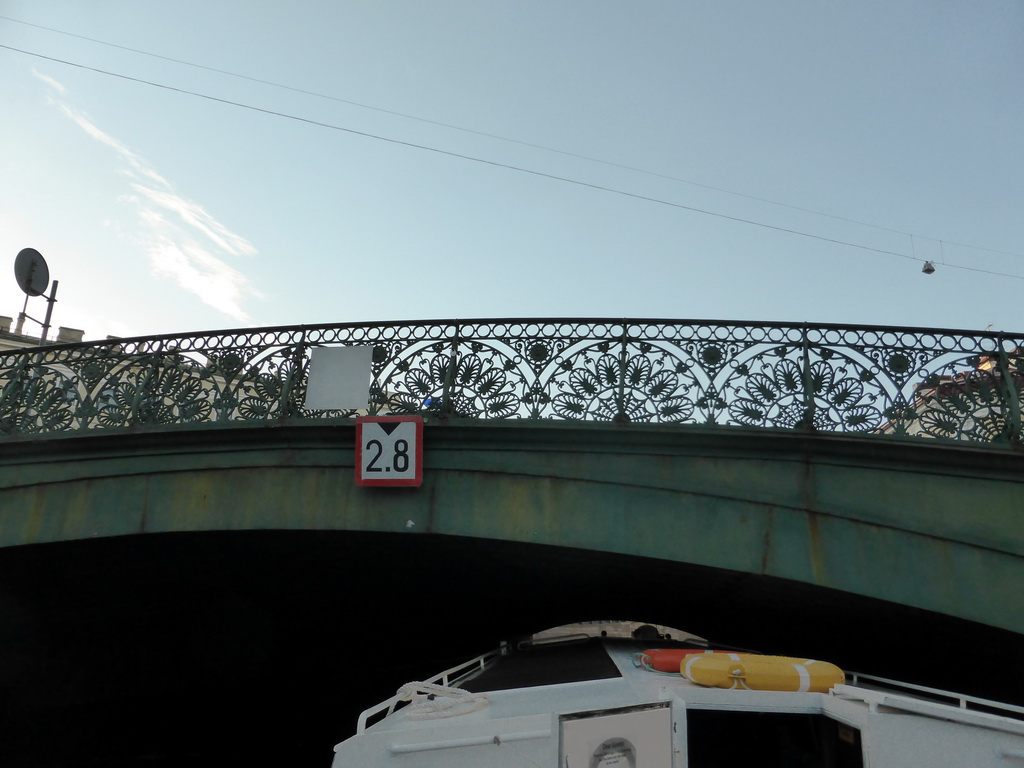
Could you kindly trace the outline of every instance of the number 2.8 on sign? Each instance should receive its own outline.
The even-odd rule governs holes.
[[[385,416],[381,417],[366,417],[356,420],[356,484],[363,485],[419,486],[422,482],[422,420],[416,416]]]

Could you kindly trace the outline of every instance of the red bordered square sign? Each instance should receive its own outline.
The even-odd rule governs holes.
[[[361,486],[420,486],[422,482],[422,445],[423,423],[421,416],[383,416],[361,417],[356,420],[355,483]]]

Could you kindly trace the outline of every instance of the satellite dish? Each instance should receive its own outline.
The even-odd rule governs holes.
[[[25,248],[18,253],[14,268],[16,280],[20,288],[29,296],[39,296],[44,294],[49,284],[49,274],[48,267],[44,258],[38,251],[32,248]]]

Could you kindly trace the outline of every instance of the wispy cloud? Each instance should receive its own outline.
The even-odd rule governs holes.
[[[246,277],[193,242],[179,243],[172,237],[151,238],[148,249],[156,275],[174,278],[181,287],[197,296],[206,303],[233,318],[243,322],[249,319],[241,304],[241,299],[248,291]]]
[[[128,177],[126,195],[122,198],[136,207],[139,226],[133,237],[149,259],[151,273],[158,278],[174,280],[178,285],[221,313],[241,323],[249,322],[250,318],[244,307],[245,299],[261,296],[244,274],[224,259],[252,256],[257,253],[255,247],[243,237],[232,232],[202,206],[178,194],[170,182],[157,172],[146,160],[96,125],[83,113],[62,100],[54,100],[62,113],[90,137],[112,150],[123,165],[121,171]],[[36,72],[35,76],[63,97],[66,93],[65,87],[54,79]]]
[[[132,188],[144,196],[154,205],[176,214],[187,225],[203,233],[223,251],[232,255],[252,255],[256,253],[255,248],[243,238],[231,232],[199,205],[167,190],[159,190],[139,184],[131,184]]]
[[[38,79],[45,83],[60,94],[66,94],[67,90],[65,86],[54,79],[33,69],[32,74]]]

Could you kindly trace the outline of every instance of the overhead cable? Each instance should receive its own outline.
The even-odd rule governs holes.
[[[803,231],[730,215],[567,177],[411,142],[349,128],[168,85],[41,54],[1,44],[0,48],[61,64],[133,82],[248,110],[367,138],[456,158],[596,190],[762,228],[885,255],[895,256],[922,263],[928,259],[903,253],[810,233]],[[1008,274],[945,262],[946,267],[1024,280],[1024,275]]]
[[[924,236],[885,226],[731,190],[629,165],[525,141],[371,105],[347,99],[192,62],[51,27],[0,15],[0,19],[79,39],[117,49],[289,91],[441,127],[604,165],[759,202],[892,233],[942,243],[939,238]],[[949,245],[1022,258],[1021,254],[970,244],[946,241]]]

